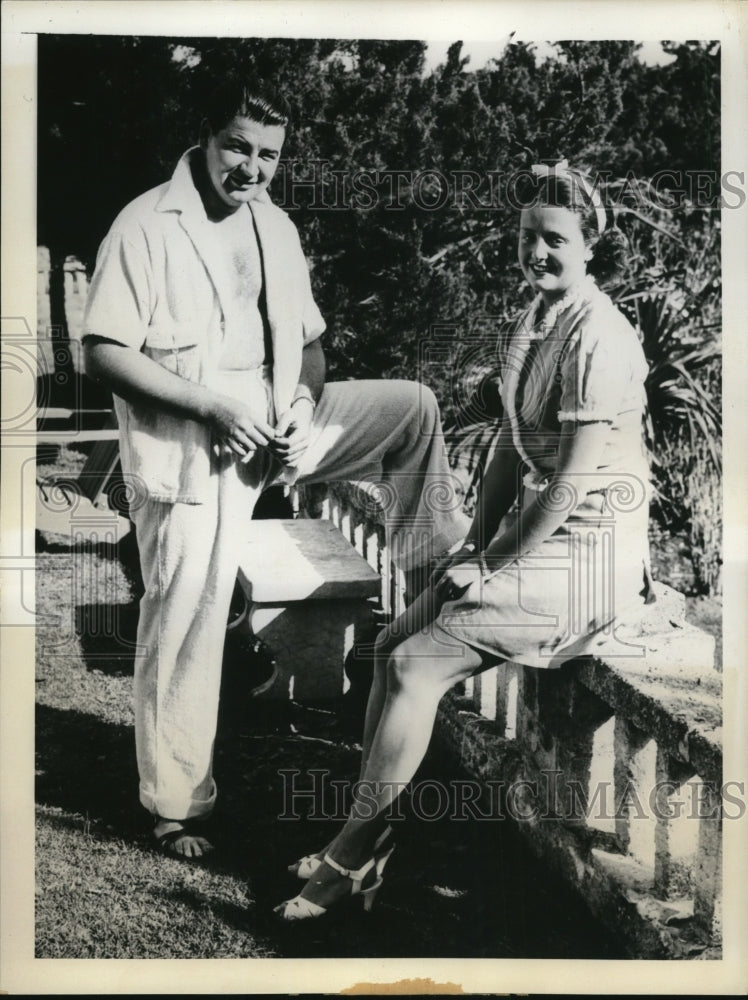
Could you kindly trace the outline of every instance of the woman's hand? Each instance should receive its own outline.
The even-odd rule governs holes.
[[[228,396],[219,396],[211,408],[209,421],[217,443],[232,452],[244,462],[248,461],[259,447],[266,447],[274,441],[276,432],[266,421],[257,417],[246,403]]]
[[[275,437],[272,444],[273,451],[284,465],[291,467],[296,466],[308,447],[314,408],[307,398],[303,397],[296,400],[292,406],[280,417],[275,429]]]
[[[469,559],[475,552],[475,545],[466,543],[454,552],[448,552],[434,560],[432,571],[429,580],[429,585],[432,589],[435,588],[445,571],[452,566]]]
[[[457,553],[452,558],[458,557],[457,561],[445,568],[443,572],[434,586],[434,592],[441,602],[458,599],[468,588],[472,584],[481,579],[482,573],[480,558],[475,556],[470,556],[465,553]]]

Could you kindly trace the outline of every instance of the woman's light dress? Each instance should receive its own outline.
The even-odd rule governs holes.
[[[589,276],[542,315],[540,296],[521,317],[501,354],[502,400],[511,425],[514,448],[523,460],[517,505],[505,516],[500,532],[537,498],[555,509],[568,509],[568,516],[554,534],[531,552],[492,573],[474,582],[458,600],[445,603],[437,620],[447,634],[499,657],[538,667],[557,667],[567,658],[590,650],[590,640],[624,611],[645,600],[649,558],[648,531],[649,469],[643,442],[644,382],[648,368],[635,330]],[[563,424],[573,426],[587,422],[603,422],[608,431],[597,469],[578,484],[574,495],[546,486],[556,468]]]

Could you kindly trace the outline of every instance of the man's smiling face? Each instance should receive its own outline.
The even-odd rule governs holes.
[[[255,199],[267,188],[277,169],[285,135],[285,127],[278,125],[262,125],[249,118],[238,116],[231,119],[218,133],[211,133],[206,125],[201,140],[208,177],[214,192],[226,208],[234,211],[242,205]]]

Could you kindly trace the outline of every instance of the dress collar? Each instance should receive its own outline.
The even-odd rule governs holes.
[[[586,275],[581,281],[568,289],[562,297],[553,303],[540,318],[539,314],[543,304],[542,295],[538,294],[533,301],[528,311],[525,326],[525,335],[530,339],[545,339],[554,328],[561,313],[572,307],[579,306],[590,299],[598,287],[591,275]]]

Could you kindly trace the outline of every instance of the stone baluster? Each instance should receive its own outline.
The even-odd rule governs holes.
[[[720,790],[708,782],[700,782],[697,811],[698,819],[698,852],[693,874],[694,888],[694,918],[709,933],[714,944],[721,942],[722,825],[722,812]]]
[[[587,819],[588,825],[598,831],[610,836],[610,847],[615,845],[616,824],[614,803],[615,737],[616,717],[612,716],[594,731],[592,743],[592,758],[590,763],[589,792],[588,801],[593,804]]]
[[[598,783],[604,770],[596,766],[596,760],[606,753],[597,734],[609,724],[613,711],[609,705],[579,682],[569,669],[532,671],[525,667],[526,674],[534,673],[536,681],[536,695],[528,701],[528,685],[518,692],[520,697],[519,718],[531,713],[517,728],[517,739],[528,745],[540,769],[556,772],[554,802],[550,804],[556,813],[563,816],[574,826],[593,826],[604,829],[596,820],[601,810],[608,808],[605,798],[606,788]]]
[[[615,830],[619,848],[624,854],[629,852],[631,838],[630,833],[630,817],[628,808],[622,807],[633,778],[632,761],[649,740],[647,734],[633,726],[626,718],[619,715],[615,720],[614,743],[614,784],[616,809]]]
[[[685,784],[694,774],[693,768],[677,760],[658,748],[656,763],[656,794],[652,796],[649,805],[655,815],[654,893],[659,899],[668,900],[690,898],[693,892],[693,866],[698,847],[698,822],[690,813],[690,809],[693,787]]]
[[[364,522],[360,516],[356,516],[353,528],[353,537],[351,538],[351,542],[356,550],[365,558],[365,527]]]
[[[497,676],[498,670],[488,670],[474,677],[473,690],[473,699],[475,710],[488,719],[495,720],[497,711],[497,695],[498,689]],[[503,669],[500,666],[499,671]]]
[[[655,786],[656,776],[657,746],[656,741],[623,718],[619,718],[616,723],[614,752],[615,756],[614,774],[616,817],[616,834],[620,850],[629,854],[645,869],[649,877],[654,878],[656,817],[649,807],[649,798]]]
[[[519,692],[519,674],[522,669],[519,665],[510,662],[506,664],[497,681],[496,713],[495,717],[499,731],[506,739],[515,740],[517,733],[517,723]]]

